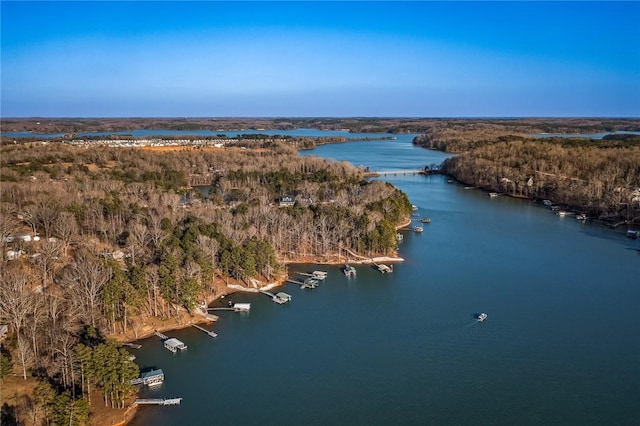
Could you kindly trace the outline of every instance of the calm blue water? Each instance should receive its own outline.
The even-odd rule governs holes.
[[[65,133],[44,133],[22,132],[1,132],[0,136],[10,137],[17,138],[59,138],[65,136]]]
[[[357,278],[345,278],[337,267],[306,265],[290,266],[290,273],[320,269],[330,272],[327,281],[316,290],[302,290],[290,283],[281,289],[293,296],[292,304],[281,306],[260,295],[234,294],[233,301],[253,304],[249,315],[222,311],[218,322],[210,327],[219,334],[215,340],[192,328],[167,333],[188,343],[189,350],[175,355],[165,350],[157,337],[145,339],[141,350],[134,351],[140,367],[161,367],[167,379],[160,388],[142,393],[147,397],[184,397],[180,407],[142,407],[134,425],[328,425],[477,425],[634,425],[640,418],[640,341],[637,330],[640,293],[640,254],[635,249],[639,242],[625,238],[623,230],[615,231],[590,223],[583,224],[570,217],[560,218],[541,206],[505,197],[489,198],[485,193],[449,183],[441,176],[409,176],[388,180],[408,193],[421,215],[433,218],[422,235],[406,232],[399,254],[407,260],[385,276],[366,266],[357,266]],[[410,168],[443,160],[444,154],[413,147],[408,136],[398,140],[321,146],[304,154],[352,161],[375,169]],[[483,311],[489,314],[486,323],[475,323],[474,315]]]

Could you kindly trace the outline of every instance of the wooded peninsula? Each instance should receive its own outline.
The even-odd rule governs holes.
[[[340,143],[347,139],[310,140],[280,137],[222,138],[225,130],[313,128],[373,133],[417,133],[414,144],[457,154],[437,169],[465,184],[518,197],[552,200],[613,224],[640,223],[640,135],[618,133],[599,139],[530,136],[541,133],[640,132],[639,119],[415,119],[411,118],[203,119],[2,119],[2,132],[65,133],[61,138],[2,137],[0,149],[0,227],[3,249],[0,255],[0,326],[8,326],[0,351],[0,394],[2,398],[2,424],[110,424],[112,414],[121,419],[136,390],[130,383],[140,372],[119,341],[141,337],[157,328],[183,326],[201,313],[204,305],[230,291],[228,285],[244,286],[282,282],[289,262],[336,263],[350,257],[394,256],[397,248],[396,229],[411,215],[411,205],[406,195],[388,183],[364,179],[364,171],[348,163],[299,156],[297,150],[319,143]],[[224,148],[189,144],[158,147],[135,147],[73,142],[79,133],[128,131],[137,129],[208,130],[220,132]],[[137,138],[108,136],[112,140]]]

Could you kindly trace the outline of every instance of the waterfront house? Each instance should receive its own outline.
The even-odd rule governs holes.
[[[24,253],[24,251],[19,249],[17,250],[11,250],[13,249],[6,251],[6,259],[9,260],[15,260],[20,258]]]
[[[290,196],[284,196],[280,198],[279,202],[279,206],[282,207],[290,207],[294,206],[295,202],[294,198]]]
[[[0,324],[0,340],[4,339],[6,336],[8,332],[8,325],[6,324]]]

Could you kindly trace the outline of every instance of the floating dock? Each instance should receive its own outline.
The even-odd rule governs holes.
[[[236,312],[249,312],[251,307],[251,304],[249,303],[235,303],[232,309]]]
[[[288,294],[283,292],[280,292],[276,294],[276,298],[277,297],[286,302],[290,302],[292,300],[292,296]]]
[[[325,271],[314,271],[310,274],[301,272],[297,274],[309,277],[310,277],[319,281],[321,281],[327,278],[327,272]]]
[[[274,302],[279,304],[283,304],[291,300],[291,296],[287,295],[286,293],[282,293],[274,294],[268,291],[264,290],[259,290],[259,292],[264,294],[270,297]],[[277,295],[282,294],[288,296],[288,298],[283,298]]]
[[[356,271],[355,267],[351,266],[347,264],[343,269],[343,272],[347,277],[356,276]]]
[[[121,345],[126,346],[134,349],[138,349],[142,348],[142,345],[133,343],[124,343]]]
[[[383,264],[375,264],[374,262],[374,266],[382,273],[389,273],[393,272],[393,268]]]
[[[133,404],[140,405],[160,405],[164,406],[173,405],[180,405],[183,398],[170,398],[166,399],[136,399]]]
[[[214,332],[208,330],[200,326],[195,324],[191,324],[194,328],[198,329],[209,335],[209,336],[214,338],[218,335]],[[186,350],[186,345],[185,348]]]

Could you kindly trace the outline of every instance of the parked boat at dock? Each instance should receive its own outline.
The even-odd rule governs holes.
[[[418,233],[422,233],[424,229],[423,228],[422,226],[414,226],[413,229],[414,232]]]

